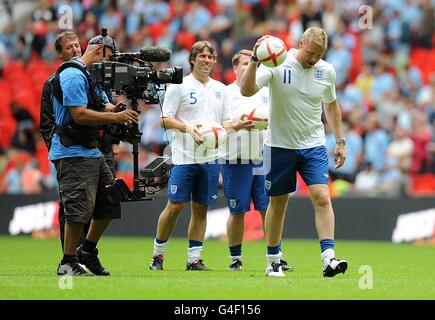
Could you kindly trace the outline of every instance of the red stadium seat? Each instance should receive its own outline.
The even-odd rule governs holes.
[[[34,59],[29,62],[26,68],[27,73],[31,75],[32,75],[35,73],[48,73],[48,69],[47,64],[43,61],[39,59]]]
[[[149,25],[148,28],[148,32],[150,36],[153,40],[155,43],[162,35],[162,31],[163,33],[166,28],[166,26],[162,23],[154,23],[156,24]]]
[[[15,60],[17,61],[11,61],[5,65],[4,64],[3,70],[5,78],[9,78],[12,75],[19,74],[23,74],[25,73],[24,62],[20,60]]]
[[[58,69],[62,62],[59,60],[57,60],[50,65],[48,65],[49,74],[52,74],[53,73]]]
[[[234,71],[231,69],[227,69],[224,73],[223,80],[225,84],[230,84],[236,80],[236,77]]]
[[[48,159],[48,152],[47,148],[42,139],[42,138],[38,140],[36,148],[36,153],[35,155],[38,161],[40,170],[46,176],[50,174],[50,163]]]
[[[196,35],[191,33],[185,32],[180,32],[176,35],[175,40],[176,43],[181,45],[184,49],[189,50],[190,50],[191,46],[196,42]]]
[[[251,203],[250,210],[245,216],[244,220],[245,220],[244,240],[249,241],[260,240],[264,238],[264,233],[262,223],[262,218],[260,213],[254,209],[253,203]]]
[[[416,48],[411,51],[410,58],[410,64],[413,66],[417,67],[422,72],[423,76],[423,80],[426,84],[426,72],[427,66],[430,60],[429,60],[431,55],[430,51],[428,49],[420,48]]]
[[[127,172],[117,172],[116,174],[116,178],[121,179],[125,180],[124,181],[131,190],[133,187],[133,173]]]
[[[0,148],[7,148],[10,146],[11,140],[15,133],[16,129],[16,120],[12,117],[2,117],[4,116],[0,117]]]
[[[427,195],[431,195],[435,194],[435,175],[430,173],[424,173],[426,174],[421,174],[413,175],[411,178],[411,187],[412,185],[411,191],[413,195],[418,196]]]

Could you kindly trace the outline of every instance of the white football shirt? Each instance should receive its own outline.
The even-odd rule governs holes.
[[[169,86],[166,92],[163,103],[163,117],[173,117],[182,122],[195,125],[202,124],[213,121],[223,124],[226,122],[231,122],[231,117],[229,109],[225,102],[225,84],[210,78],[208,82],[204,85],[191,74],[183,78],[183,84],[173,84]],[[184,133],[177,130],[172,130],[172,141],[171,146],[172,158],[172,162],[177,165],[182,164],[204,163],[215,160],[219,157],[219,149],[207,149],[202,145],[196,144],[192,136],[188,133]]]
[[[253,160],[263,160],[262,151],[266,130],[250,130],[242,129],[235,133],[229,135],[226,141],[225,148],[225,159],[230,160],[238,159]],[[235,81],[226,87],[227,91],[226,96],[232,117],[233,123],[241,119],[242,115],[249,115],[253,108],[263,106],[267,109],[269,109],[269,93],[267,88],[263,88],[252,97],[246,97],[241,95],[240,88]]]
[[[266,134],[265,145],[290,149],[305,149],[325,145],[324,127],[321,120],[322,108],[322,102],[330,103],[336,100],[335,83],[336,75],[332,65],[321,59],[311,69],[304,69],[295,57],[298,50],[293,48],[289,50],[287,57],[283,64],[275,68],[268,68],[261,65],[257,71],[256,82],[260,89],[265,86],[269,86],[270,100],[269,126]]]

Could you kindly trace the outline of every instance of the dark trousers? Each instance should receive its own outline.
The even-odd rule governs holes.
[[[65,220],[64,209],[63,205],[61,201],[59,201],[59,211],[58,215],[61,246],[62,252],[64,247],[65,225]],[[115,178],[115,169],[114,160],[112,152],[107,152],[109,153],[103,153],[104,156],[107,164],[112,172],[112,173]],[[88,231],[90,227],[90,223],[84,225],[83,234],[82,232],[78,246],[82,245],[84,242],[86,238]]]

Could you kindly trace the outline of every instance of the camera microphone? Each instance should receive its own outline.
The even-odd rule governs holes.
[[[143,60],[153,62],[166,62],[170,60],[172,54],[171,50],[168,49],[164,47],[145,47],[140,50],[140,58]]]

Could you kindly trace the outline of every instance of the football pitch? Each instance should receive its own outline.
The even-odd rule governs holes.
[[[427,245],[393,244],[386,242],[350,241],[336,240],[337,257],[350,261],[348,271],[333,278],[322,278],[318,241],[312,240],[285,240],[282,244],[285,260],[296,269],[292,272],[287,272],[286,278],[269,278],[264,275],[265,263],[265,241],[246,242],[243,246],[243,270],[239,272],[227,271],[229,260],[227,243],[219,240],[205,240],[203,254],[204,263],[212,270],[208,272],[185,271],[187,244],[187,239],[170,239],[164,265],[164,271],[158,272],[148,270],[153,244],[152,238],[104,237],[99,244],[100,258],[103,264],[112,274],[108,277],[60,277],[56,275],[57,265],[61,257],[59,239],[36,240],[26,236],[14,237],[2,236],[0,240],[1,253],[0,276],[0,299],[72,299],[85,300],[89,299],[198,300],[257,300],[339,299],[343,300],[390,299],[435,299],[435,247]]]

